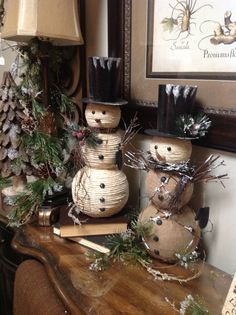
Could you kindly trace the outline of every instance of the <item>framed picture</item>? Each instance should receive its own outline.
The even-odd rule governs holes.
[[[236,24],[231,20],[236,19],[236,10],[234,0],[229,1],[215,0],[169,0],[165,1],[157,0],[148,0],[148,7],[147,30],[147,69],[146,73],[147,77],[211,79],[215,80],[222,79],[234,79],[236,71]]]
[[[170,58],[165,57],[165,51],[167,46],[174,43],[174,36],[170,41],[164,42],[165,48],[162,53],[161,61],[153,62],[153,42],[159,44],[160,34],[153,29],[156,24],[160,32],[164,33],[162,21],[171,17],[173,8],[181,2],[180,8],[185,5],[191,7],[190,34],[181,32],[179,38],[178,30],[173,31],[177,42],[185,41],[182,36],[189,38],[189,47],[192,47],[190,41],[195,31],[199,29],[204,30],[207,23],[207,17],[202,20],[203,12],[210,12],[215,9],[218,14],[214,21],[219,21],[227,35],[224,23],[225,8],[220,11],[218,6],[224,1],[216,0],[185,0],[181,1],[171,0],[166,1],[154,0],[108,0],[108,40],[109,56],[122,57],[123,61],[123,77],[122,85],[123,97],[130,102],[126,115],[132,115],[136,110],[139,114],[140,123],[145,128],[156,128],[156,109],[158,105],[158,88],[160,84],[169,84],[197,85],[197,103],[212,120],[212,126],[207,136],[199,144],[219,149],[236,152],[236,57],[231,59],[231,66],[227,66],[216,58],[217,64],[206,62],[205,68],[201,66],[203,70],[184,65],[185,58],[180,53],[175,61],[175,68],[169,66]],[[227,10],[232,12],[232,21],[234,12],[236,22],[236,10],[233,1],[225,1]],[[221,47],[225,49],[234,49],[235,43],[214,45],[214,49]],[[155,17],[155,2],[157,12],[159,7],[164,6],[165,9],[159,17]],[[157,60],[162,48],[155,49],[155,56]],[[205,39],[198,34],[202,45]],[[159,67],[161,62],[164,65],[161,72]],[[210,48],[208,40],[212,38],[212,34],[206,41]],[[174,15],[173,20],[179,17]],[[156,32],[155,38],[152,36]]]

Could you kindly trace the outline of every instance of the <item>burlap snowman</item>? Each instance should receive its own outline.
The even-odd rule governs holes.
[[[91,148],[85,144],[82,148],[82,150],[86,166],[77,172],[72,183],[72,195],[75,205],[84,213],[92,217],[108,217],[117,213],[122,210],[128,200],[129,192],[129,186],[126,176],[119,168],[121,135],[116,131],[121,117],[121,111],[120,106],[127,104],[127,102],[118,98],[119,90],[120,66],[121,59],[117,58],[95,57],[89,57],[89,76],[90,98],[84,99],[87,104],[85,112],[85,116],[88,126],[93,130],[97,132],[97,135],[100,140],[99,144],[95,147]]]
[[[158,129],[154,129],[146,130],[146,133],[153,136],[150,143],[149,158],[153,166],[156,162],[157,167],[149,170],[146,181],[146,192],[149,199],[149,204],[146,208],[142,210],[139,216],[139,221],[143,223],[153,222],[152,235],[143,239],[145,245],[151,256],[166,262],[175,262],[177,253],[186,254],[191,253],[196,247],[200,238],[200,228],[196,218],[195,212],[187,205],[192,196],[193,190],[193,184],[190,179],[188,167],[188,162],[191,156],[192,148],[191,139],[205,134],[206,131],[210,124],[209,120],[203,116],[194,116],[194,100],[197,88],[190,86],[176,86],[170,85],[160,85],[159,90],[158,117]]]

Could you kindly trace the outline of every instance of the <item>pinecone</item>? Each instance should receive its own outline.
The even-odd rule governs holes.
[[[36,128],[36,121],[31,117],[25,117],[27,118],[23,119],[21,127],[22,129],[25,133],[32,134]]]
[[[16,85],[10,73],[11,72],[4,72],[3,76],[3,80],[0,89],[0,177],[9,177],[14,175],[18,176],[23,174],[30,175],[32,172],[30,164],[30,158],[19,140],[22,134],[21,121],[25,119],[26,117],[22,110],[22,108],[15,96],[15,89]]]
[[[55,179],[57,177],[55,172],[48,166],[48,168],[46,165],[42,164],[34,168],[33,175],[40,178],[47,179],[49,177],[51,177]]]

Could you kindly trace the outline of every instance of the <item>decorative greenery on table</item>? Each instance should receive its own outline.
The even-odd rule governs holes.
[[[131,213],[132,218],[129,229],[125,233],[111,235],[107,237],[106,245],[110,250],[110,254],[104,254],[96,252],[91,254],[93,258],[95,258],[94,262],[90,266],[90,270],[97,271],[101,271],[108,268],[113,261],[117,262],[139,264],[143,267],[158,280],[177,281],[180,283],[185,283],[199,276],[202,270],[200,270],[192,276],[183,278],[171,274],[164,273],[154,267],[153,266],[153,262],[150,256],[149,256],[142,240],[143,237],[152,235],[153,222],[140,223],[137,221],[138,211],[135,213]],[[182,315],[210,315],[210,313],[202,298],[198,297],[193,297],[192,295],[188,295],[184,300],[180,302],[180,308],[175,307],[175,303],[170,301],[166,296],[165,298],[166,302],[177,312]],[[198,253],[194,251],[193,253],[186,255],[183,253],[176,253],[176,257],[180,260],[176,263],[185,268],[189,268],[191,264],[197,261],[199,257]]]
[[[180,302],[180,309],[177,309],[174,303],[170,301],[167,297],[165,299],[167,303],[171,305],[171,307],[181,315],[210,315],[210,313],[206,305],[201,298],[197,296],[197,297],[194,298],[193,296],[189,294],[186,297],[183,301]]]
[[[151,221],[139,223],[137,219],[138,215],[138,211],[135,213],[131,213],[132,217],[130,224],[130,226],[126,232],[107,236],[106,246],[110,249],[110,254],[104,254],[97,252],[91,253],[94,260],[90,265],[90,269],[96,271],[100,271],[109,267],[112,262],[118,262],[135,264],[139,264],[147,270],[155,279],[171,281],[177,281],[180,283],[185,283],[197,277],[201,274],[201,268],[191,275],[184,277],[175,276],[161,271],[154,265],[154,262],[149,255],[143,242],[143,238],[151,235],[154,223]],[[195,250],[193,253],[185,255],[184,253],[176,253],[177,260],[176,265],[179,265],[188,268],[199,259],[199,256]]]

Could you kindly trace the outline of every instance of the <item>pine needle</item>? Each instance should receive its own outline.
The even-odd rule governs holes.
[[[6,178],[0,177],[0,189],[2,189],[10,186],[12,182],[11,181],[10,179]]]
[[[22,193],[16,197],[13,201],[15,205],[12,211],[8,216],[9,220],[9,226],[19,226],[26,223],[30,218],[33,214],[37,213],[38,209],[42,204],[49,190],[53,189],[56,183],[50,176],[46,180],[42,179],[39,179],[33,182],[26,185],[26,192]]]
[[[31,134],[32,135],[28,134],[24,135],[21,140],[24,146],[29,152],[33,149],[33,162],[37,164],[43,163],[48,165],[52,168],[54,168],[62,165],[63,161],[62,150],[63,152],[62,144],[61,140],[58,139],[50,136],[41,132],[36,131]]]

